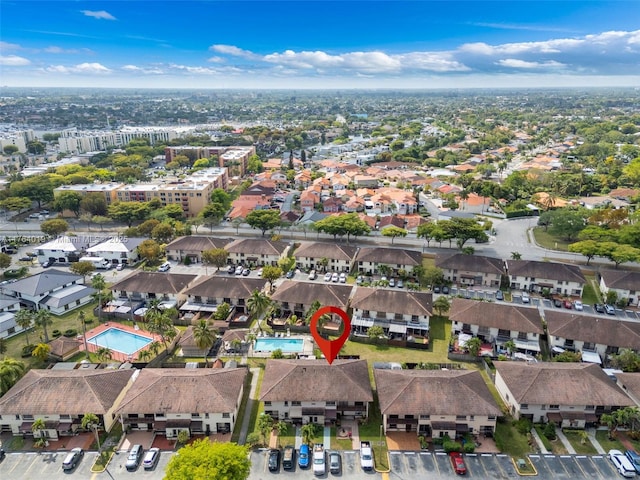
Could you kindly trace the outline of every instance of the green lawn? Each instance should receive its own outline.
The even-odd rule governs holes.
[[[543,227],[533,227],[533,233],[534,237],[537,244],[544,248],[552,250],[564,251],[568,251],[568,245],[576,241],[566,241],[565,239],[552,235],[547,231],[546,233]]]
[[[599,294],[599,290],[596,285],[595,274],[591,273],[584,274],[587,281],[583,290],[582,300],[584,304],[590,305],[596,303],[601,303]]]
[[[288,445],[295,445],[295,426],[291,424],[287,424],[287,432],[284,434],[278,437],[278,443],[281,448]]]
[[[388,452],[385,434],[381,435],[382,419],[379,408],[378,398],[376,393],[373,404],[369,409],[369,415],[366,422],[358,426],[360,440],[371,442],[374,454],[374,458],[376,469],[385,470],[389,469],[388,458]]]
[[[524,435],[520,434],[512,424],[510,418],[508,416],[506,421],[499,421],[496,426],[496,430],[494,436],[497,447],[504,453],[510,455],[515,458],[522,458],[532,452],[532,450],[528,443],[528,438]]]
[[[569,430],[564,430],[565,435],[575,450],[577,454],[594,455],[598,453],[597,451],[589,439],[583,440],[582,433],[585,431]]]
[[[339,450],[351,450],[353,449],[351,440],[343,438],[338,438],[336,434],[338,429],[335,427],[331,427],[331,448]]]
[[[544,428],[542,424],[535,424],[534,427],[544,446],[549,452],[553,451],[553,446],[550,440],[545,436],[543,432]]]
[[[236,421],[234,430],[232,434],[231,441],[237,443],[239,439],[243,421],[246,413],[246,410],[249,398],[252,377],[253,373],[249,371],[244,383],[243,396],[238,412],[238,417]]]
[[[609,439],[608,431],[604,430],[596,430],[596,438],[597,440],[605,451],[608,451],[612,449],[617,449],[623,451],[626,449],[618,440],[614,439]]]

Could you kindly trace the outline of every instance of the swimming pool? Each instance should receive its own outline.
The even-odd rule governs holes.
[[[121,352],[127,355],[131,355],[151,343],[152,339],[148,337],[132,333],[116,328],[110,328],[93,337],[86,339],[89,344],[107,348],[116,351]]]
[[[301,338],[259,338],[255,340],[254,351],[261,351],[272,352],[279,349],[284,353],[299,353],[303,352],[303,348],[304,340]]]

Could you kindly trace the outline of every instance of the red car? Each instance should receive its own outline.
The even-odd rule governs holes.
[[[572,309],[573,305],[571,301],[567,300],[566,300],[562,303],[564,303],[564,307],[567,309]]]
[[[450,459],[454,470],[456,474],[462,475],[466,474],[467,470],[461,453],[457,452],[450,452]]]

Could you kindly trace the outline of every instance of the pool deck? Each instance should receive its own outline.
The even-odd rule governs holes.
[[[314,343],[312,337],[307,335],[294,335],[286,336],[281,337],[267,336],[260,336],[255,340],[264,339],[275,340],[280,339],[284,340],[286,339],[290,340],[295,339],[302,339],[303,341],[302,351],[298,352],[282,352],[286,355],[296,354],[301,357],[312,356],[314,355]],[[251,346],[250,355],[256,357],[262,357],[267,358],[271,357],[272,351],[260,350],[255,350],[255,341]]]
[[[162,342],[162,338],[158,335],[150,332],[114,322],[106,322],[86,332],[86,336],[87,340],[96,336],[111,328],[116,328],[123,331],[152,339],[152,341]],[[129,355],[111,348],[112,360],[124,361],[122,362],[137,360],[137,356],[139,351],[148,349],[148,345],[131,355]],[[87,341],[87,349],[94,354],[100,347]],[[78,337],[82,342],[79,350],[84,351],[84,345],[83,336],[79,335]]]

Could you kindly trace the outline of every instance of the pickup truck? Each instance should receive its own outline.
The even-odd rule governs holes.
[[[325,461],[325,454],[323,444],[315,444],[313,450],[313,472],[315,476],[320,476],[324,475],[326,470]]]
[[[360,456],[361,466],[363,470],[368,471],[373,470],[373,455],[371,445],[369,441],[362,441],[360,447]]]

